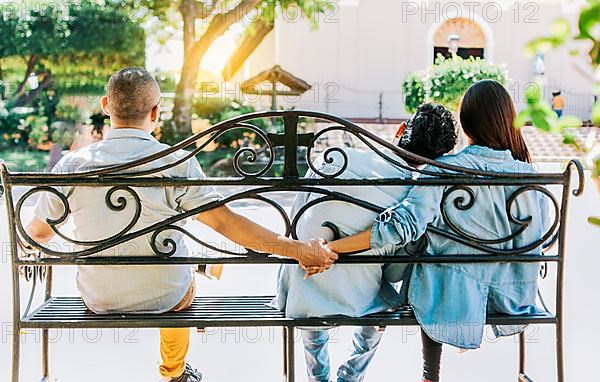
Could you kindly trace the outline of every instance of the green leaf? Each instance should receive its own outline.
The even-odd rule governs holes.
[[[597,101],[594,105],[592,111],[591,119],[596,126],[600,125],[600,101]]]
[[[572,145],[577,144],[577,142],[575,138],[572,134],[564,134],[563,139],[563,143],[567,145]]]
[[[543,53],[548,51],[554,47],[553,39],[548,37],[543,37],[532,40],[526,45],[524,50],[524,54],[529,57],[534,56],[539,53]]]
[[[588,217],[588,222],[593,225],[600,227],[600,217],[596,217],[590,216],[592,217]]]
[[[529,110],[525,109],[519,113],[515,119],[514,124],[515,128],[520,128],[526,125],[526,124],[529,120],[530,119]]]
[[[533,84],[529,86],[528,86],[525,91],[525,95],[526,101],[528,105],[532,105],[539,104],[541,99],[541,86],[537,84]]]
[[[558,128],[562,129],[575,127],[579,127],[583,124],[582,120],[577,117],[568,115],[566,115],[557,120],[557,124]]]
[[[547,119],[547,114],[541,110],[537,109],[530,111],[530,113],[531,119],[534,126],[544,131],[548,132],[552,130],[552,126],[549,123]]]
[[[578,24],[579,30],[579,34],[576,38],[583,39],[589,39],[594,40],[593,34],[593,30],[596,24],[600,23],[600,17],[597,15],[600,15],[600,3],[596,2],[598,3],[592,5],[588,8],[583,10],[580,15]]]
[[[570,34],[571,29],[569,21],[563,18],[559,18],[561,19],[554,20],[551,25],[550,29],[553,36],[558,39],[565,40]]]

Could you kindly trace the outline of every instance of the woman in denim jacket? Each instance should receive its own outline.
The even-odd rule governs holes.
[[[439,382],[439,367],[443,342],[466,350],[480,347],[487,314],[496,313],[515,315],[541,312],[536,305],[538,265],[519,263],[490,263],[486,264],[415,264],[403,286],[405,300],[411,305],[422,328],[424,367],[424,381]],[[546,233],[547,211],[547,199],[540,191],[521,192],[511,209],[512,218],[507,211],[508,198],[518,189],[513,186],[469,186],[473,193],[473,205],[466,211],[457,210],[453,201],[462,196],[465,202],[471,200],[465,189],[454,189],[447,199],[442,196],[451,187],[414,187],[405,199],[379,216],[370,230],[329,243],[330,248],[340,254],[393,244],[405,245],[427,233],[429,240],[427,255],[434,256],[456,254],[482,254],[482,252],[448,238],[426,232],[429,225],[448,232],[453,232],[446,222],[451,222],[459,229],[471,236],[489,240],[508,237],[519,228],[513,218],[531,219],[526,229],[511,240],[489,245],[497,249],[514,249],[524,247],[539,240]],[[459,153],[439,158],[440,162],[478,170],[511,173],[534,173],[529,152],[520,130],[514,128],[515,108],[509,93],[502,85],[494,81],[484,80],[472,85],[463,97],[460,109],[460,121],[469,145]],[[512,335],[522,331],[525,327],[494,327],[496,336]],[[450,171],[429,165],[426,170],[440,173]],[[540,254],[542,248],[538,247],[527,254]],[[446,211],[447,219],[442,216],[441,208]],[[320,271],[312,268],[308,273]]]

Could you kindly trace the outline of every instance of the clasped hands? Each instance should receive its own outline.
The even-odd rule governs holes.
[[[313,239],[304,244],[305,248],[302,252],[303,253],[298,260],[301,267],[306,273],[305,275],[305,279],[317,274],[324,272],[330,268],[338,258],[338,255],[327,242],[325,239]]]

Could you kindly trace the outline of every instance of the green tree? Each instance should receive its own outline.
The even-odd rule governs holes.
[[[147,7],[157,18],[166,19],[169,11],[176,8],[182,20],[184,55],[180,78],[177,86],[173,112],[173,121],[179,134],[189,134],[191,130],[191,119],[193,100],[196,87],[200,63],[213,42],[225,33],[235,24],[245,25],[247,32],[252,33],[259,31],[255,34],[257,41],[250,45],[255,48],[261,39],[265,37],[273,25],[277,9],[290,13],[299,12],[298,16],[302,16],[316,23],[314,16],[333,8],[334,0],[179,0],[170,2],[166,0],[141,0],[141,4]],[[253,52],[252,48],[239,50],[235,55],[236,61],[242,62]],[[135,9],[135,1],[128,6]]]
[[[11,94],[7,94],[10,106],[22,106],[31,105],[40,94],[52,86],[66,92],[102,91],[109,74],[123,66],[144,65],[145,32],[137,23],[131,20],[126,12],[110,3],[100,4],[85,0],[79,3],[72,3],[63,9],[48,3],[48,6],[33,10],[24,16],[18,13],[18,9],[13,12],[4,12],[0,21],[0,32],[4,38],[0,40],[0,79],[4,82],[15,80],[17,84]],[[37,76],[38,87],[27,91],[27,83],[31,76]],[[9,73],[14,78],[7,78]]]

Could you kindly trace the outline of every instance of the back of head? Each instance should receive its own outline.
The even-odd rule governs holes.
[[[499,150],[510,150],[514,159],[526,162],[531,162],[530,154],[520,130],[514,127],[514,122],[516,115],[515,107],[510,95],[503,85],[493,80],[482,80],[472,85],[467,91],[463,97],[460,108],[460,120],[462,129],[473,144],[484,146]]]
[[[112,75],[108,83],[107,95],[108,99],[108,106],[111,116],[116,118],[120,121],[126,123],[138,123],[145,120],[148,116],[153,108],[160,102],[160,89],[158,84],[154,77],[145,69],[136,67],[131,67],[120,70]]]
[[[455,147],[457,140],[456,124],[451,112],[443,106],[435,104],[428,103],[420,106],[416,111],[412,118],[407,121],[405,130],[400,139],[398,145],[403,148],[415,154],[431,159],[435,159],[449,152]]]

